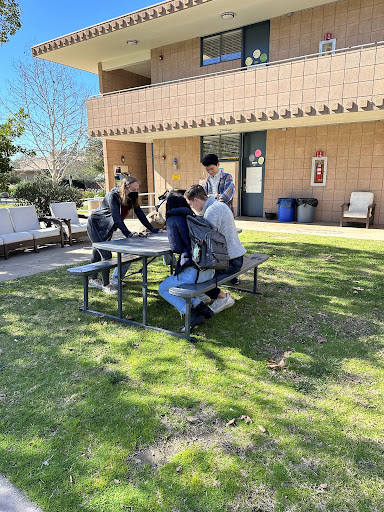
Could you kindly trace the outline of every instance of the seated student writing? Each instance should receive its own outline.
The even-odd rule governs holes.
[[[243,264],[243,257],[246,252],[238,236],[233,215],[226,205],[222,202],[216,201],[213,196],[208,197],[205,191],[201,185],[193,185],[185,192],[185,197],[189,205],[196,213],[201,215],[211,223],[226,239],[229,257],[229,267],[225,270],[218,270],[215,274],[232,274],[238,272],[241,268]],[[216,287],[205,294],[214,301],[209,307],[215,314],[234,305],[235,301],[229,292],[225,292]]]

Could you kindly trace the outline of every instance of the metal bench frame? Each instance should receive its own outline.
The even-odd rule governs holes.
[[[67,271],[70,275],[74,276],[83,277],[83,307],[79,308],[81,311],[99,316],[108,316],[104,314],[90,309],[89,308],[89,276],[95,273],[105,269],[110,269],[114,268],[118,266],[118,258],[112,258],[110,259],[84,265],[79,267],[68,268]],[[122,264],[139,260],[141,259],[141,256],[127,255],[122,257],[121,258]]]
[[[225,274],[206,282],[198,284],[186,284],[170,288],[170,294],[186,299],[185,328],[185,338],[191,341],[195,341],[195,339],[191,337],[190,333],[191,303],[191,299],[207,292],[218,286],[220,286],[245,273],[253,269],[253,285],[252,290],[241,288],[234,286],[224,285],[228,288],[232,288],[241,291],[254,294],[261,294],[257,289],[258,266],[267,260],[269,256],[265,254],[259,254],[255,253],[245,257],[242,267],[237,273],[229,274]]]
[[[191,299],[208,291],[218,286],[224,285],[228,288],[232,288],[244,292],[255,294],[261,294],[257,289],[258,266],[267,260],[269,256],[265,254],[252,254],[244,258],[243,266],[237,273],[229,274],[225,274],[206,282],[198,284],[189,284],[173,287],[169,290],[171,294],[184,298],[186,302],[185,327],[185,333],[171,331],[154,326],[147,325],[146,308],[146,303],[144,306],[143,321],[142,323],[126,319],[122,317],[122,304],[120,299],[118,305],[118,316],[111,315],[90,309],[88,299],[89,294],[88,285],[89,276],[98,271],[103,269],[119,267],[119,258],[122,264],[143,259],[143,286],[147,286],[147,266],[146,258],[133,254],[122,256],[118,252],[118,257],[77,267],[66,269],[70,275],[83,277],[83,307],[78,308],[83,312],[97,316],[108,318],[124,323],[161,332],[193,342],[198,340],[191,336],[190,329],[191,307]],[[229,285],[225,283],[253,269],[253,285],[251,290]]]

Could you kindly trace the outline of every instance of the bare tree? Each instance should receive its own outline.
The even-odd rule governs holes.
[[[12,105],[18,108],[22,107],[28,116],[25,122],[25,130],[23,136],[23,140],[36,154],[44,159],[47,171],[53,182],[59,182],[65,174],[67,169],[76,159],[83,150],[87,140],[86,100],[89,95],[83,85],[78,83],[75,76],[76,72],[58,64],[54,64],[43,60],[30,58],[27,63],[19,62],[15,64],[17,76],[12,82],[8,82],[9,91]]]

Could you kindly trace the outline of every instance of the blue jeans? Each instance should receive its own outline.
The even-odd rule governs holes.
[[[170,294],[169,289],[175,286],[186,284],[193,284],[196,282],[197,270],[193,267],[186,267],[177,275],[172,275],[165,279],[159,286],[159,293],[163,298],[177,309],[181,314],[185,314],[186,304],[185,299]],[[202,283],[208,281],[213,278],[215,272],[212,268],[204,271],[200,271],[197,283]],[[191,301],[192,306],[196,307],[201,301],[197,298],[192,298]]]
[[[125,279],[124,278],[131,265],[131,263],[127,263],[127,264],[122,265],[121,274],[121,279]],[[116,280],[118,279],[118,267],[116,267],[113,272],[112,277],[111,279]],[[121,255],[124,256],[125,254]]]

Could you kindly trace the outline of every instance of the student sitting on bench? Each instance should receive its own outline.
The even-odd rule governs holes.
[[[230,259],[228,269],[216,271],[216,274],[232,274],[239,271],[243,264],[243,257],[246,252],[239,239],[232,212],[225,203],[215,200],[214,196],[208,197],[206,193],[201,185],[193,185],[185,192],[185,197],[189,205],[196,213],[201,214],[225,237]],[[215,314],[234,305],[234,300],[229,292],[223,292],[218,287],[205,293],[214,301],[209,307]]]
[[[196,269],[192,260],[191,249],[191,242],[186,219],[186,215],[193,215],[192,211],[189,207],[184,197],[176,193],[172,193],[167,197],[166,214],[166,231],[168,236],[170,247],[173,253],[179,254],[179,258],[176,265],[175,273],[164,280],[159,286],[159,294],[179,311],[181,315],[185,315],[186,303],[185,299],[170,294],[169,289],[175,286],[186,284],[201,283],[211,280],[214,276],[214,269],[199,271]],[[203,323],[205,318],[211,318],[214,314],[211,309],[207,306],[198,298],[192,298],[191,320],[190,327],[192,328]],[[225,206],[230,214],[232,215],[229,209]]]

